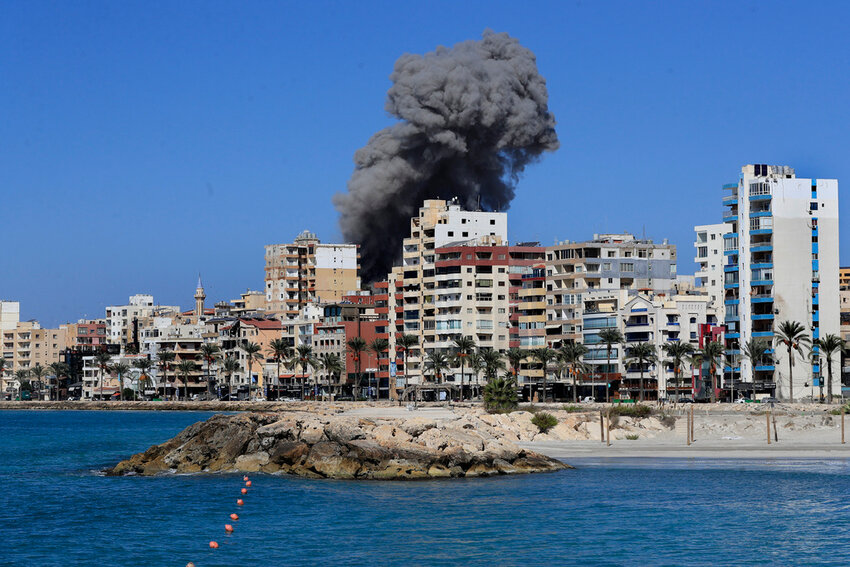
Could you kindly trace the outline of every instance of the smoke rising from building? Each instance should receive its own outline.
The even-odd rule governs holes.
[[[401,253],[401,241],[409,232],[409,221],[426,198],[457,199],[467,209],[506,210],[514,197],[516,183],[524,168],[543,153],[559,148],[554,117],[548,109],[548,96],[545,80],[539,75],[534,54],[506,33],[485,32],[481,40],[460,42],[451,48],[441,47],[424,55],[404,54],[395,63],[385,109],[401,121],[378,132],[354,155],[355,169],[348,183],[348,192],[334,195],[334,205],[340,213],[340,228],[347,241],[360,244],[362,277],[367,283],[384,277]]]

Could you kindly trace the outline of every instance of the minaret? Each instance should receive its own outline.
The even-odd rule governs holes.
[[[195,299],[195,315],[198,320],[204,315],[204,304],[206,296],[202,283],[200,273],[199,276],[198,283],[194,297]]]

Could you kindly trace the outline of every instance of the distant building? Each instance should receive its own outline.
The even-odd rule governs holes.
[[[358,249],[354,244],[322,244],[315,234],[304,231],[290,244],[265,245],[265,289],[266,311],[281,319],[296,319],[299,311],[309,303],[315,303],[339,301],[345,294],[360,288]]]
[[[156,306],[152,295],[144,294],[138,294],[130,297],[127,305],[110,306],[105,309],[106,339],[109,343],[117,344],[125,348],[130,345],[139,348],[138,325],[139,319],[167,312],[179,313],[179,306]]]
[[[695,250],[695,261],[699,267],[694,276],[696,287],[710,296],[709,313],[715,316],[714,322],[723,321],[725,309],[724,298],[723,264],[724,264],[723,236],[728,230],[728,225],[722,223],[716,224],[694,226],[696,236],[694,244]]]

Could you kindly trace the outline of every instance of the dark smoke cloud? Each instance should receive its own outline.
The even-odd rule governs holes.
[[[401,240],[409,235],[409,220],[427,198],[457,199],[468,209],[480,205],[484,210],[508,209],[520,173],[543,152],[558,149],[554,115],[548,111],[546,81],[539,75],[534,54],[506,33],[485,32],[480,41],[466,41],[449,48],[441,47],[423,56],[408,53],[396,60],[385,109],[402,121],[377,133],[354,155],[355,169],[348,183],[348,192],[334,195],[334,205],[341,214],[340,227],[347,241],[361,244],[362,278],[367,282],[385,278],[394,261],[401,257]]]

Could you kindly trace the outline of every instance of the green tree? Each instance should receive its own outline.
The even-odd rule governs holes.
[[[178,374],[182,376],[184,384],[184,396],[186,401],[189,401],[188,386],[190,373],[194,372],[197,367],[195,361],[189,360],[182,360],[176,366]]]
[[[812,354],[819,350],[819,354],[824,356],[826,360],[828,380],[827,387],[827,399],[828,403],[832,403],[833,399],[832,392],[832,382],[833,378],[832,361],[832,357],[837,353],[843,353],[845,349],[845,345],[840,336],[833,334],[828,334],[823,337],[814,340],[812,347]],[[823,379],[819,380],[821,392],[820,398],[823,399]]]
[[[15,372],[15,377],[19,384],[17,389],[18,391],[16,397],[20,397],[20,392],[24,391],[24,384],[26,383],[31,390],[28,380],[30,374],[29,370],[25,369],[20,369]]]
[[[485,378],[488,382],[497,378],[500,371],[504,371],[506,368],[502,354],[497,350],[489,348],[485,348],[480,351],[480,357],[483,367]]]
[[[5,399],[5,374],[9,365],[8,360],[4,357],[0,357],[0,400]]]
[[[206,366],[205,376],[208,382],[208,390],[211,394],[214,390],[217,379],[213,378],[210,373],[210,368],[213,362],[217,361],[220,355],[221,349],[216,343],[203,343],[201,346],[201,354]]]
[[[435,378],[435,382],[439,384],[442,380],[444,372],[449,368],[449,358],[443,353],[435,351],[434,352],[428,353],[425,360],[425,369],[431,371]]]
[[[355,365],[355,370],[354,399],[360,399],[361,375],[361,361],[363,354],[367,348],[367,344],[365,340],[358,336],[352,338],[347,341],[347,347],[349,352],[351,352]]]
[[[143,392],[143,389],[149,380],[149,372],[153,365],[152,361],[146,357],[134,360],[133,365],[140,372],[137,391],[140,396]]]
[[[103,386],[105,374],[107,373],[111,362],[111,356],[106,352],[99,352],[94,357],[95,366],[100,370],[100,382],[99,386],[100,392],[100,399],[103,400]]]
[[[532,357],[541,364],[543,372],[543,397],[542,401],[544,404],[547,400],[547,376],[549,363],[557,358],[557,352],[549,347],[544,347],[542,348],[533,349],[530,353]]]
[[[506,357],[511,367],[514,380],[518,382],[518,374],[522,361],[528,357],[528,353],[526,350],[516,347],[511,347],[506,353]]]
[[[606,373],[611,374],[611,356],[614,345],[621,345],[625,343],[624,335],[616,328],[609,328],[601,331],[598,335],[600,342],[606,345]],[[611,383],[610,378],[606,376],[606,403],[610,401],[610,389],[607,385]],[[614,373],[619,372],[619,364],[615,363]]]
[[[262,360],[261,347],[257,344],[249,341],[241,345],[240,344],[240,349],[244,352],[248,369],[248,375],[249,393],[253,387],[253,379],[252,372],[253,364]]]
[[[483,390],[484,405],[487,410],[493,412],[505,412],[514,410],[517,406],[517,386],[516,382],[513,378],[503,377],[488,381]]]
[[[579,368],[583,366],[582,358],[590,351],[583,344],[576,342],[567,342],[561,346],[559,353],[560,358],[568,367],[573,378],[573,401],[577,403],[577,379],[579,372]]]
[[[269,342],[269,353],[275,362],[277,370],[276,381],[276,399],[280,399],[280,370],[282,362],[289,359],[292,355],[292,349],[286,340],[282,338],[275,338]]]
[[[687,342],[675,341],[670,341],[662,345],[662,351],[667,358],[666,360],[672,364],[674,373],[674,380],[675,392],[678,396],[679,392],[682,362],[690,359],[695,350],[694,346]],[[669,383],[667,386],[669,396]]]
[[[771,348],[771,346],[769,342],[763,339],[751,338],[743,345],[741,353],[743,357],[749,359],[754,371],[756,366],[764,363],[766,358],[773,359],[768,354]]]
[[[376,338],[368,345],[368,349],[375,354],[376,360],[376,368],[380,370],[380,359],[383,353],[389,349],[389,340],[381,338]],[[376,389],[375,400],[379,399],[379,378],[376,372]]]
[[[59,391],[60,381],[62,377],[67,378],[70,373],[70,369],[68,365],[62,362],[55,362],[48,365],[48,368],[56,380],[56,384],[55,389],[56,395],[55,397],[58,402],[59,399]],[[53,396],[49,389],[49,397],[52,401]]]
[[[708,363],[709,367],[710,389],[710,399],[712,403],[716,401],[716,381],[717,367],[721,365],[724,357],[725,351],[723,344],[718,341],[710,341],[701,349],[696,350],[691,357],[692,364],[701,368],[703,363]]]
[[[37,364],[30,370],[30,374],[31,380],[35,382],[34,387],[37,390],[39,399],[41,398],[41,392],[43,388],[43,378],[47,375],[47,370],[41,364]]]
[[[222,364],[222,369],[224,372],[228,382],[229,399],[232,401],[235,394],[232,378],[234,374],[240,370],[241,366],[237,358],[232,355],[227,355]]]
[[[159,365],[162,372],[161,382],[163,387],[163,400],[168,400],[167,389],[168,383],[167,372],[170,368],[171,363],[175,360],[176,354],[172,351],[160,351],[157,356]]]
[[[331,379],[334,378],[341,392],[340,376],[345,369],[343,361],[339,355],[332,353],[325,353],[319,356],[319,366],[328,376],[328,390],[332,391]]]
[[[775,333],[775,340],[786,347],[789,364],[789,402],[794,403],[793,390],[793,377],[794,355],[795,352],[803,356],[803,346],[810,345],[811,341],[806,332],[805,326],[801,323],[796,321],[785,321],[780,323]]]
[[[124,377],[131,367],[126,362],[119,362],[109,367],[109,373],[112,374],[117,375],[119,380],[119,392],[120,400],[124,400]]]
[[[452,360],[455,365],[459,365],[461,378],[460,381],[460,398],[462,402],[464,398],[464,376],[465,366],[468,358],[475,353],[476,345],[473,338],[462,336],[454,340],[453,348],[454,350]]]
[[[300,345],[296,347],[291,363],[294,366],[300,365],[302,369],[301,392],[301,399],[305,400],[304,383],[306,380],[308,366],[314,369],[318,367],[319,363],[314,356],[312,346],[308,345]]]
[[[408,367],[407,362],[409,350],[419,345],[419,340],[416,335],[408,334],[401,334],[396,337],[396,342],[397,348],[401,349],[403,354],[404,384],[405,390],[408,385]]]
[[[638,364],[640,369],[639,390],[639,399],[641,402],[645,400],[644,389],[644,373],[646,364],[654,363],[658,360],[655,346],[647,342],[639,342],[631,345],[628,350],[627,358],[630,362]]]

